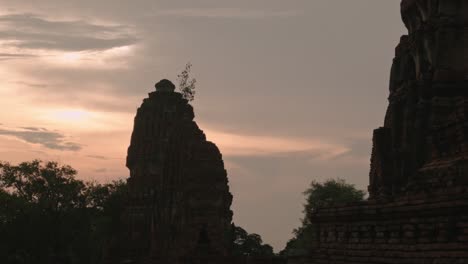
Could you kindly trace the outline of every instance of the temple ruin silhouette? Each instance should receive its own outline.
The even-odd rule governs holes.
[[[229,190],[228,181],[221,154],[215,144],[206,140],[205,135],[193,120],[194,114],[192,106],[184,99],[180,93],[174,92],[175,87],[169,80],[161,80],[156,86],[156,91],[149,94],[149,98],[144,99],[135,118],[126,164],[130,171],[129,185],[129,200],[122,218],[123,230],[116,239],[107,259],[107,263],[177,263],[186,258],[199,254],[206,256],[227,256],[229,249],[229,239],[232,217],[231,205],[232,196]]]
[[[402,37],[397,48],[391,71],[389,103],[383,127],[374,130],[370,172],[369,200],[360,204],[320,209],[312,219],[315,227],[314,243],[310,248],[310,258],[308,263],[367,263],[371,264],[390,263],[468,263],[468,29],[468,0],[402,0],[401,5],[401,15],[409,34]]]
[[[311,219],[314,229],[312,243],[306,255],[290,258],[287,263],[331,264],[452,263],[468,263],[468,21],[468,0],[402,0],[401,15],[409,34],[402,37],[396,49],[391,71],[389,103],[383,126],[374,131],[370,170],[369,199],[365,202],[318,209]],[[244,262],[229,255],[229,230],[232,219],[231,203],[232,199],[221,154],[215,144],[208,141],[195,122],[193,109],[168,79],[162,80],[143,102],[137,113],[127,159],[130,176],[128,181],[130,198],[122,219],[122,232],[113,239],[105,263],[162,263],[166,264],[189,263],[272,263],[276,260]]]

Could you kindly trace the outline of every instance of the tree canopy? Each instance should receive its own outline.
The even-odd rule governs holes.
[[[328,207],[340,204],[363,201],[366,192],[356,189],[355,185],[346,183],[343,179],[329,179],[322,183],[317,182],[313,180],[310,186],[304,193],[306,197],[306,203],[304,207],[305,219],[304,217],[303,221],[305,225],[310,224],[313,213],[319,208],[324,207]]]
[[[38,160],[24,162],[17,165],[12,165],[6,162],[0,162],[0,256],[7,256],[3,263],[48,263],[96,263],[100,260],[102,247],[118,224],[115,216],[120,214],[123,205],[122,201],[125,193],[125,182],[117,181],[107,184],[101,184],[84,182],[75,178],[77,171],[67,165],[61,165],[56,162],[42,162]]]
[[[273,248],[268,244],[264,244],[260,235],[254,233],[250,234],[242,228],[233,224],[232,225],[233,238],[232,245],[232,251],[233,255],[238,256],[274,256]]]
[[[120,216],[125,205],[127,186],[125,181],[116,181],[105,184],[100,184],[93,182],[85,182],[76,178],[77,171],[67,165],[61,165],[56,162],[44,162],[35,160],[14,165],[7,162],[0,162],[0,255],[3,263],[8,264],[87,264],[100,263],[104,246],[118,230]],[[264,244],[259,234],[250,234],[242,228],[232,224],[232,254],[239,256],[273,256],[273,249],[269,244]]]
[[[301,226],[297,228],[293,231],[294,237],[289,240],[284,250],[279,254],[286,255],[303,255],[307,253],[311,246],[311,242],[315,234],[314,233],[313,214],[320,208],[333,206],[341,204],[363,201],[366,193],[362,190],[358,190],[353,184],[348,184],[342,179],[329,179],[322,183],[316,181],[312,181],[309,188],[304,193],[306,200],[304,207],[304,217]]]

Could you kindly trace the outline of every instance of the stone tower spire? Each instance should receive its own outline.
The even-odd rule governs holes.
[[[231,205],[232,196],[229,191],[227,175],[220,152],[214,143],[207,141],[205,135],[193,120],[194,116],[193,108],[180,94],[174,91],[175,86],[169,80],[162,80],[155,85],[156,91],[149,94],[149,98],[144,99],[136,114],[126,164],[130,171],[128,182],[129,192],[129,201],[122,220],[124,229],[113,255],[118,255],[120,260],[128,259],[140,263],[177,263],[201,246],[205,249],[205,253],[218,256],[226,256],[229,252],[229,235],[232,217]]]
[[[468,31],[468,0],[403,0],[401,4],[401,15],[404,23],[408,30],[408,34],[402,37],[397,48],[391,71],[389,103],[385,119],[384,126],[374,131],[373,149],[369,190],[371,197],[396,195],[409,191],[413,193],[419,189],[433,189],[442,188],[445,183],[456,182],[463,184],[468,181],[466,174],[448,175],[449,171],[454,169],[464,171],[462,161],[468,151],[467,144],[468,140],[465,127],[468,120],[467,110],[468,106]]]

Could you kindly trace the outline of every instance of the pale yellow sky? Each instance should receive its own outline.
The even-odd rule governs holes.
[[[234,221],[249,231],[258,233],[277,250],[282,249],[302,216],[303,192],[312,180],[341,177],[363,189],[367,187],[372,130],[382,124],[386,106],[389,72],[395,46],[405,30],[400,19],[398,0],[271,0],[129,1],[124,0],[78,1],[44,0],[35,2],[26,0],[0,0],[0,102],[0,159],[13,162],[35,159],[57,160],[77,168],[81,179],[103,181],[128,177],[125,159],[136,109],[159,79],[168,78],[173,80],[189,60],[193,65],[193,75],[198,81],[194,104],[196,120],[209,139],[217,144],[223,154],[234,199]]]

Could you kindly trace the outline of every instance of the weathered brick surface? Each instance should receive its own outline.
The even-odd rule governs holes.
[[[434,198],[420,201],[416,203],[410,200],[394,202],[366,202],[356,206],[323,209],[315,216],[314,221],[316,228],[316,239],[313,253],[314,263],[356,263],[464,263],[459,261],[468,260],[468,240],[466,240],[466,234],[468,222],[468,192],[467,194],[445,199]]]

